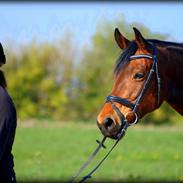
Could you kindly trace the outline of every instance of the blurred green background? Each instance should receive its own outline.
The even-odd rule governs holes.
[[[147,16],[144,8],[138,9],[139,3],[136,7],[129,2],[127,11],[133,6],[134,13],[134,17],[133,21],[129,22],[128,17],[128,13],[123,13],[123,8],[112,19],[104,13],[103,18],[92,19],[94,28],[93,33],[89,37],[89,44],[82,41],[87,38],[82,32],[85,27],[85,22],[80,25],[77,21],[77,16],[80,17],[80,11],[84,10],[81,2],[75,5],[71,4],[60,3],[57,9],[62,9],[59,19],[62,19],[62,12],[64,12],[63,16],[72,14],[74,24],[80,27],[81,33],[77,30],[79,39],[74,39],[76,34],[74,26],[68,27],[68,20],[59,28],[63,30],[62,35],[56,28],[54,34],[54,39],[50,39],[50,35],[48,35],[41,30],[44,26],[39,25],[39,35],[30,34],[29,41],[21,42],[21,34],[18,34],[17,27],[25,29],[30,24],[38,19],[48,11],[54,11],[54,8],[48,4],[46,7],[47,11],[44,12],[45,4],[22,4],[27,8],[27,12],[22,9],[21,3],[9,4],[2,4],[1,10],[4,10],[4,22],[1,37],[7,59],[7,64],[2,68],[6,75],[8,86],[8,90],[13,99],[17,109],[18,117],[18,127],[13,151],[15,156],[15,168],[17,175],[17,179],[21,181],[31,181],[68,180],[83,163],[95,147],[95,138],[102,137],[95,123],[97,115],[105,101],[105,97],[110,93],[113,82],[113,69],[116,61],[121,52],[114,40],[113,36],[115,27],[118,27],[125,36],[131,41],[134,37],[132,27],[136,26],[146,38],[151,38],[174,41],[172,32],[167,33],[165,29],[157,27],[151,30],[151,26],[144,24],[142,20],[138,20],[138,11],[145,12],[140,17]],[[133,181],[152,180],[173,180],[183,181],[183,156],[182,152],[183,126],[182,117],[172,109],[165,103],[159,109],[143,118],[141,122],[130,131],[127,138],[121,143],[96,175],[95,180],[107,180],[116,181],[129,180]],[[169,13],[169,8],[173,5],[166,6],[155,4],[163,8],[155,9],[149,14],[149,18],[156,15],[156,10],[162,17],[156,17],[158,26],[164,21],[164,14]],[[87,27],[87,22],[94,9],[90,8],[90,4],[84,3],[88,10],[88,17],[82,17],[86,22],[86,35],[90,27]],[[10,29],[11,22],[15,29],[13,37],[4,36],[6,31],[6,25]],[[6,24],[8,7],[10,12],[11,8],[17,11],[12,11],[16,17]],[[102,11],[110,12],[110,6],[115,12],[115,6],[106,3]],[[23,21],[30,12],[32,19],[27,19],[25,27]],[[39,13],[35,14],[29,10],[29,5],[32,9],[36,8]],[[40,41],[39,37],[43,34],[48,36]],[[101,7],[105,4],[99,4],[92,2],[97,7]],[[174,16],[180,18],[178,10]],[[100,13],[94,15],[100,18]],[[144,5],[151,7],[150,3]],[[174,8],[181,7],[177,4]],[[27,29],[27,36],[30,30]],[[118,4],[123,7],[123,3]],[[98,160],[102,155],[100,153]],[[50,27],[53,25],[49,22]],[[21,27],[18,23],[22,23]],[[78,41],[81,40],[82,44]]]
[[[120,17],[112,21],[106,19],[96,25],[96,32],[91,38],[91,42],[90,46],[79,49],[77,44],[72,41],[72,32],[66,32],[61,38],[54,42],[39,42],[34,39],[29,43],[21,47],[18,52],[11,50],[7,50],[7,63],[4,68],[7,79],[9,92],[13,98],[17,108],[19,118],[24,120],[32,118],[47,119],[58,119],[62,121],[67,120],[95,120],[97,114],[101,108],[104,102],[106,97],[112,89],[113,79],[113,69],[116,61],[121,52],[114,40],[113,32],[115,27],[119,27],[123,34],[131,40],[135,37],[131,27],[135,26],[138,27],[141,31],[144,37],[165,40],[169,37],[166,35],[156,33],[152,33],[150,29],[141,23],[135,23],[129,24],[126,20],[124,16],[120,16]],[[178,114],[172,110],[165,104],[157,111],[148,116],[144,119],[145,123],[175,123],[179,121]],[[78,61],[78,49],[81,54]]]

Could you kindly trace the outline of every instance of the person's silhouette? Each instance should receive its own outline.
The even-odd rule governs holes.
[[[16,182],[16,178],[14,168],[14,162],[12,152],[12,148],[14,141],[16,129],[17,121],[16,109],[12,100],[7,91],[6,87],[6,80],[4,76],[4,74],[0,69],[0,182]],[[0,43],[0,66],[1,66],[6,63],[6,57],[5,57],[2,45]]]

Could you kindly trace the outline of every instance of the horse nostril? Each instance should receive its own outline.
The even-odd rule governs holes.
[[[111,126],[113,124],[113,120],[110,118],[106,118],[104,121],[105,128],[106,126],[107,128]]]

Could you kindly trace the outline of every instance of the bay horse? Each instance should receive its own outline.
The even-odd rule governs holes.
[[[110,94],[106,99],[106,101],[97,118],[97,124],[104,136],[109,137],[113,139],[117,139],[120,130],[122,126],[123,121],[125,121],[130,125],[135,124],[145,115],[159,108],[164,101],[165,101],[183,116],[183,44],[176,43],[152,39],[145,39],[137,28],[133,27],[135,38],[132,42],[124,37],[120,32],[118,28],[115,29],[114,34],[115,39],[119,48],[123,50],[116,63],[114,71],[114,82],[112,90]]]

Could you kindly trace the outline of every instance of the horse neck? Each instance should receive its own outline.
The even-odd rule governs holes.
[[[165,102],[166,101],[175,109],[181,114],[183,115],[183,96],[182,98],[183,90],[183,47],[168,46],[168,47],[161,49],[161,55],[162,59],[160,59],[160,68],[162,76],[163,94]]]

